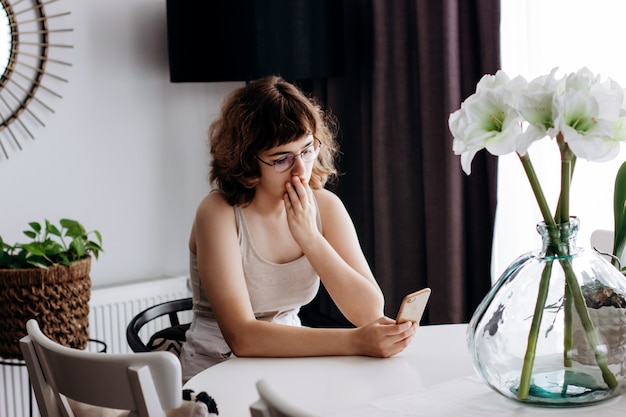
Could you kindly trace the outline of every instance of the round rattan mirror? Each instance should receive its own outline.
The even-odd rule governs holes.
[[[50,80],[57,82],[67,82],[67,80],[55,74],[47,68],[50,63],[61,67],[72,65],[67,62],[53,59],[49,56],[52,49],[72,48],[68,44],[51,42],[52,35],[72,31],[72,29],[62,28],[56,29],[50,28],[51,23],[62,20],[69,12],[46,14],[48,8],[56,9],[57,0],[0,0],[0,64],[2,75],[0,79],[0,158],[8,159],[10,151],[23,149],[19,142],[29,138],[34,139],[32,125],[45,127],[40,114],[44,112],[55,113],[51,106],[42,96],[42,90],[50,97],[62,98],[61,96],[45,84]]]

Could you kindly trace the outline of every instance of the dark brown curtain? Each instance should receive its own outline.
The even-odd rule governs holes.
[[[403,295],[427,286],[433,290],[425,318],[429,324],[466,322],[491,285],[490,271],[492,238],[496,199],[496,159],[483,152],[474,159],[472,175],[468,177],[461,170],[459,157],[452,153],[452,140],[447,123],[448,117],[475,88],[476,83],[484,73],[495,73],[500,65],[499,44],[500,0],[344,0],[346,56],[344,76],[313,83],[312,90],[338,118],[341,130],[340,140],[343,153],[339,164],[342,175],[334,189],[344,202],[354,221],[364,250],[386,297],[386,314],[394,318]],[[341,320],[341,316],[323,292],[313,306]]]

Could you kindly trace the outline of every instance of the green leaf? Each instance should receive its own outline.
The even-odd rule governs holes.
[[[36,239],[38,235],[38,234],[32,231],[24,231],[23,233],[28,237],[32,239]]]
[[[66,235],[73,238],[86,236],[86,231],[82,225],[78,222],[70,219],[61,219],[60,222],[62,227],[66,229]]]
[[[31,242],[33,243],[23,244],[20,246],[29,253],[36,256],[45,256],[46,252],[41,243],[37,242]]]
[[[99,231],[95,230],[93,232],[96,236],[99,244],[101,245],[102,243],[102,237]],[[102,250],[101,247],[100,250]]]
[[[47,226],[47,230],[49,234],[60,237],[62,237],[62,235],[58,228],[54,225],[52,224],[48,224]]]
[[[42,229],[41,225],[37,222],[32,222],[28,223],[33,230],[38,234],[40,233]]]
[[[42,243],[42,247],[45,252],[47,256],[51,256],[56,255],[65,251],[65,249],[62,245],[57,242],[50,239],[48,239],[43,242]]]
[[[70,244],[70,248],[71,250],[75,255],[75,260],[82,258],[86,255],[87,250],[84,243],[79,239],[75,239],[74,238]]]
[[[89,241],[87,244],[87,250],[93,253],[94,256],[97,260],[100,252],[103,251],[102,247],[96,243],[92,241]]]
[[[12,260],[12,258],[10,255],[10,254],[4,252],[0,252],[0,268],[7,268],[10,264]]]
[[[80,227],[80,223],[78,221],[70,219],[64,218],[60,220],[60,223],[63,228],[68,229],[78,226]]]
[[[613,255],[621,259],[622,255],[626,246],[626,162],[623,162],[616,176],[614,192],[614,226],[615,230],[614,237],[614,246]]]
[[[62,265],[69,266],[73,260],[68,257],[67,253],[63,253],[59,255],[58,263]]]
[[[46,262],[44,261],[42,261],[38,258],[35,258],[27,260],[27,262],[30,266],[31,267],[46,269],[48,269],[48,266]]]

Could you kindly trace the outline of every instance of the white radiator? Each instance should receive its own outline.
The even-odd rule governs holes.
[[[25,367],[21,366],[23,362],[15,360],[4,360],[1,366],[2,372],[0,380],[2,381],[2,389],[0,389],[0,416],[5,417],[10,417],[29,416],[29,381],[27,372]],[[33,396],[32,402],[33,406],[33,411],[32,416],[40,416]]]
[[[187,276],[161,278],[124,285],[92,289],[89,318],[90,338],[106,344],[108,353],[126,353],[131,352],[126,341],[126,328],[131,319],[137,314],[149,307],[167,301],[191,296],[189,281]],[[0,417],[40,417],[33,394],[29,394],[29,381],[26,369],[20,361],[4,361],[13,365],[4,364],[0,365],[0,380],[2,384],[0,388]],[[151,334],[163,327],[167,318],[147,324],[141,331],[142,339],[147,340]],[[102,344],[90,342],[88,349],[94,351],[98,351],[102,349]],[[181,320],[191,320],[191,313],[181,316]]]
[[[107,353],[126,353],[131,351],[126,341],[126,326],[135,315],[149,307],[170,300],[190,297],[191,293],[189,281],[187,276],[182,276],[141,282],[132,284],[99,289],[92,291],[89,316],[90,328],[90,338],[102,341],[107,344]],[[142,329],[142,336],[151,334],[162,327],[157,319],[154,323],[150,323]]]

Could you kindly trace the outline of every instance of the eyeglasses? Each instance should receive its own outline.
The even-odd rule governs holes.
[[[281,173],[287,171],[294,165],[296,157],[300,157],[305,162],[311,162],[315,160],[319,154],[322,144],[320,140],[314,137],[314,142],[303,150],[298,154],[294,154],[288,153],[271,163],[265,161],[257,156],[256,158],[261,162],[269,166],[274,167],[275,171]]]

